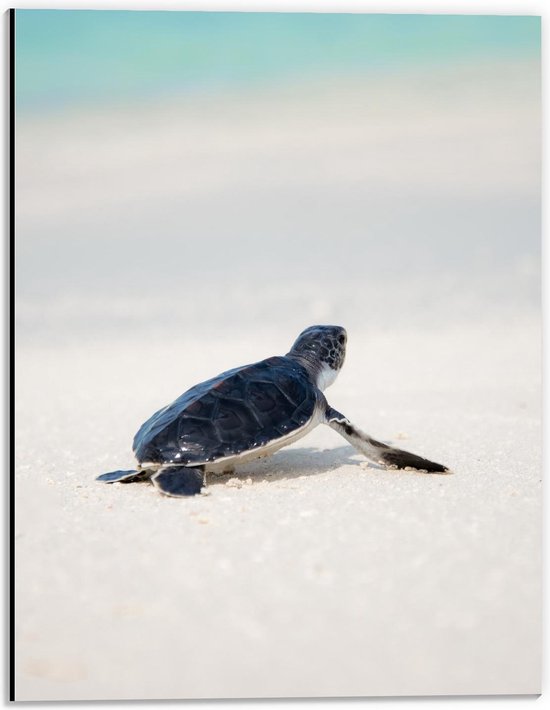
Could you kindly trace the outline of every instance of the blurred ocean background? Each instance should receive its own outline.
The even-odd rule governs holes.
[[[205,331],[260,334],[283,329],[290,337],[312,322],[337,322],[356,332],[417,327],[430,330],[473,322],[487,325],[538,322],[540,291],[540,21],[539,17],[485,16],[16,10],[16,278],[19,345],[114,339],[188,338]]]

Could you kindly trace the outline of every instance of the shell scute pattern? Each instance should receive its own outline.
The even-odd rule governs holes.
[[[168,462],[195,465],[212,461],[261,447],[304,426],[312,417],[316,404],[316,394],[303,367],[282,357],[272,357],[264,361],[228,372],[190,389],[170,405],[152,416],[141,428],[134,440],[134,450],[139,461]]]

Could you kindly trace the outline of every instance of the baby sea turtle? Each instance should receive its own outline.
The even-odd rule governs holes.
[[[269,455],[304,436],[320,423],[327,424],[339,433],[367,458],[391,468],[410,468],[432,473],[443,473],[449,470],[445,466],[376,441],[353,425],[348,419],[328,404],[323,392],[335,379],[344,362],[347,334],[343,327],[315,325],[302,332],[286,356],[274,356],[257,363],[229,370],[188,390],[172,403],[157,412],[141,426],[133,441],[133,450],[138,462],[137,470],[111,472],[100,475],[97,479],[109,483],[121,480],[126,483],[148,479],[164,494],[177,497],[197,494],[205,484],[205,472],[230,472],[235,465]]]

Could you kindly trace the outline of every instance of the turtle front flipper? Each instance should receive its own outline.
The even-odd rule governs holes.
[[[326,423],[340,434],[347,440],[362,454],[367,458],[375,462],[391,468],[406,469],[414,469],[430,473],[448,473],[449,469],[445,466],[406,451],[395,448],[374,439],[356,427],[343,415],[329,406],[326,412]]]
[[[121,482],[128,483],[146,480],[150,477],[152,471],[145,469],[141,470],[120,470],[104,473],[97,477],[96,480],[108,483]]]
[[[160,492],[168,496],[177,497],[185,497],[199,494],[204,485],[204,473],[202,469],[182,466],[165,466],[152,476],[151,481]]]

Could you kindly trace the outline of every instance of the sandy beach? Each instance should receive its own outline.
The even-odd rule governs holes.
[[[367,465],[344,440],[326,426],[269,459],[245,465],[234,477],[210,477],[208,495],[184,501],[162,497],[149,484],[101,485],[93,480],[102,471],[132,466],[129,439],[144,418],[188,384],[223,367],[285,349],[285,333],[265,334],[261,349],[245,338],[224,342],[224,354],[216,352],[218,343],[177,342],[161,354],[152,344],[91,344],[85,359],[78,348],[33,349],[19,354],[18,476],[17,480],[18,692],[20,699],[206,698],[525,693],[538,692],[540,657],[540,523],[541,505],[538,330],[536,325],[485,332],[475,328],[432,334],[350,334],[348,364],[328,394],[329,400],[372,434],[450,465],[455,474],[443,476],[381,470]]]
[[[534,71],[489,65],[449,76],[435,72],[427,80],[393,77],[362,92],[351,85],[225,100],[163,104],[160,108],[93,110],[21,120],[18,126],[16,508],[17,699],[22,700],[319,697],[427,695],[534,694],[540,691],[541,609],[541,494],[538,85]],[[189,387],[228,368],[286,352],[302,328],[317,322],[344,325],[349,337],[346,365],[327,394],[330,403],[372,435],[452,467],[452,476],[383,470],[368,464],[332,430],[325,426],[269,459],[247,464],[233,476],[210,476],[207,494],[183,501],[160,496],[149,484],[103,485],[93,479],[106,470],[132,468],[131,439],[142,422]]]

